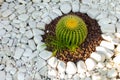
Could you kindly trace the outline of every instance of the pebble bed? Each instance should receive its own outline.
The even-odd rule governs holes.
[[[120,0],[82,0],[81,2],[78,0],[4,0],[0,0],[0,54],[0,80],[120,80],[120,4]],[[42,37],[40,36],[44,34],[43,29],[44,29],[46,24],[48,24],[53,20],[59,16],[64,15],[62,14],[67,14],[72,11],[73,12],[78,12],[87,13],[91,18],[96,19],[101,27],[103,34],[100,35],[105,39],[101,42],[100,46],[96,46],[96,52],[93,52],[90,57],[85,62],[80,60],[75,65],[74,63],[70,61],[66,64],[62,61],[59,60],[55,57],[51,57],[52,53],[46,50],[45,51],[46,47],[42,41],[41,43]]]

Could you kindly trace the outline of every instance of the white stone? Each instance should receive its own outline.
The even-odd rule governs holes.
[[[90,77],[86,77],[85,80],[92,80]]]
[[[97,67],[100,68],[104,68],[105,64],[102,62],[98,62]]]
[[[71,75],[76,73],[77,72],[77,68],[75,64],[73,62],[69,61],[70,62],[67,62],[66,72],[67,74],[71,74]]]
[[[48,17],[43,18],[43,20],[42,21],[47,24],[49,24],[51,22],[51,18],[47,16]]]
[[[2,14],[3,17],[7,17],[12,14],[12,12],[9,8],[8,10],[5,10]]]
[[[96,65],[96,63],[93,59],[89,58],[87,58],[85,62],[88,70],[90,71],[94,69]]]
[[[43,35],[44,33],[44,31],[38,29],[33,29],[33,31],[32,29],[33,33],[34,36]]]
[[[33,19],[37,19],[39,16],[39,19],[42,14],[41,12],[37,11],[33,11],[32,16]]]
[[[59,15],[60,17],[62,14],[61,10],[57,9],[53,9],[53,12]]]
[[[36,44],[40,44],[42,39],[42,37],[40,36],[34,36],[34,40]]]
[[[35,28],[36,26],[36,22],[31,20],[30,22],[29,20],[29,25],[31,28]]]
[[[24,51],[25,50],[19,47],[17,47],[15,51],[14,58],[16,59],[20,59]]]
[[[65,73],[60,73],[60,75],[59,75],[61,79],[64,79],[65,77]]]
[[[12,77],[10,73],[7,73],[6,76],[6,80],[12,80]]]
[[[0,71],[3,71],[1,70],[5,68],[5,65],[1,64],[0,67]]]
[[[18,70],[16,68],[12,68],[10,71],[10,72],[13,76],[16,72]]]
[[[107,18],[108,14],[107,12],[103,12],[99,14],[96,18],[98,20],[105,18]]]
[[[77,65],[78,73],[83,73],[87,71],[87,70],[86,66],[84,62],[80,60],[81,61],[77,62]]]
[[[89,5],[92,4],[92,0],[82,0],[82,3],[85,4]]]
[[[104,47],[111,50],[114,50],[114,44],[110,42],[106,41],[103,40],[100,44],[100,46]]]
[[[110,24],[111,23],[111,19],[107,18],[103,18],[98,21],[99,25],[106,24]]]
[[[107,59],[110,59],[114,54],[112,51],[106,48],[99,46],[97,48],[96,46],[96,51],[101,54],[104,54]]]
[[[52,0],[52,2],[59,2],[61,0]]]
[[[0,36],[1,38],[4,34],[5,36],[6,30],[2,29],[0,29],[0,30]]]
[[[80,12],[85,13],[87,13],[88,9],[89,11],[89,6],[87,5],[83,5],[83,3],[80,7]]]
[[[41,52],[42,51],[46,49],[46,45],[43,43],[39,43],[37,46],[37,50]]]
[[[32,2],[36,3],[40,3],[42,1],[40,0],[32,0]]]
[[[80,78],[84,79],[86,76],[86,74],[84,73],[80,73],[79,76]]]
[[[2,40],[2,44],[6,44],[9,40],[9,38],[3,38]]]
[[[49,15],[51,18],[53,20],[59,16],[55,13],[53,12],[50,12]]]
[[[38,22],[36,27],[40,29],[45,29],[45,23],[41,22]]]
[[[103,62],[105,60],[105,56],[102,54],[95,52],[91,52],[93,53],[89,56],[92,58],[96,61],[99,62]]]
[[[92,76],[92,80],[102,80],[102,76],[99,74],[98,73],[94,73]]]
[[[22,34],[25,33],[26,30],[23,26],[22,28],[21,26],[20,31]]]
[[[80,8],[80,6],[79,1],[76,1],[72,2],[72,11],[75,12],[79,12]]]
[[[71,10],[71,5],[68,3],[64,3],[60,5],[60,10],[65,14],[69,13]]]
[[[9,32],[12,30],[13,26],[11,25],[6,25],[4,28]]]
[[[20,80],[24,80],[25,78],[25,74],[21,72],[19,72],[17,76],[17,79]]]
[[[43,0],[43,2],[50,2],[50,0]]]
[[[25,32],[25,36],[30,39],[31,38],[33,37],[33,34],[31,30],[29,30]]]
[[[116,51],[119,52],[120,52],[120,44],[118,44],[116,48]]]
[[[52,57],[46,61],[48,62],[48,63],[51,67],[56,68],[58,63],[58,61],[56,57]]]
[[[120,64],[120,55],[116,56],[113,60],[116,64]]]
[[[57,67],[57,68],[59,72],[60,73],[61,73],[65,72],[66,66],[66,65],[63,61],[59,61]]]
[[[38,71],[42,68],[47,64],[46,61],[41,58],[37,59],[36,67]]]
[[[28,7],[28,13],[31,13],[36,9],[32,6],[31,5],[29,9]],[[39,0],[33,0],[37,2],[37,1],[41,1]]]
[[[117,75],[117,71],[113,68],[110,70],[108,70],[107,77],[110,78],[115,78]]]
[[[23,14],[26,13],[26,10],[24,5],[18,5],[14,7],[17,9],[17,13],[19,14]]]
[[[22,14],[18,16],[18,19],[22,21],[26,21],[29,17],[28,14]]]
[[[115,36],[118,38],[120,38],[120,32],[116,32],[118,33],[115,33]]]
[[[111,42],[112,41],[112,37],[109,35],[103,34],[101,35],[104,40]]]
[[[41,77],[39,73],[40,72],[36,72],[35,74],[35,78],[33,79],[40,80],[41,78]]]
[[[28,44],[31,49],[34,50],[36,49],[36,46],[34,41],[32,40],[28,40]]]
[[[96,9],[89,9],[87,12],[88,16],[89,16],[94,19],[98,16],[100,12]]]
[[[78,74],[76,74],[73,76],[73,80],[80,80],[80,78]]]
[[[116,24],[117,32],[120,33],[120,25],[119,27],[120,23],[120,22],[117,22]]]
[[[19,3],[26,4],[27,2],[23,0],[18,0]]]
[[[44,50],[45,51],[42,51],[39,55],[40,57],[46,60],[50,58],[52,56],[52,52]]]
[[[5,72],[4,71],[0,71],[0,80],[5,80]]]
[[[39,72],[41,75],[45,75],[47,73],[48,69],[48,68],[49,67],[45,66],[41,68]]]
[[[48,76],[51,76],[56,77],[57,75],[57,71],[53,69],[48,71]]]
[[[30,48],[26,48],[24,54],[23,52],[23,56],[29,57],[32,53],[32,50]]]

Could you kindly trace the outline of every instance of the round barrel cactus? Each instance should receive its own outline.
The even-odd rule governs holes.
[[[58,21],[58,22],[56,26],[56,35],[57,39],[65,45],[72,46],[77,46],[84,42],[84,41],[86,37],[88,32],[87,33],[87,29],[86,25],[82,19],[77,16],[73,15],[68,15],[63,17]]]

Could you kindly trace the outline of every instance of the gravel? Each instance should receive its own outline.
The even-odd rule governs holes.
[[[120,14],[119,5],[120,1],[118,0],[115,1],[111,0],[82,0],[81,2],[78,0],[0,0],[0,76],[0,80],[61,80],[59,79],[68,80],[120,80],[120,26],[119,28],[120,22]],[[103,33],[101,35],[104,39],[99,46],[96,47],[96,52],[92,53],[90,57],[85,62],[83,61],[78,61],[77,63],[69,62],[65,63],[52,56],[52,52],[45,50],[46,49],[46,45],[41,41],[42,39],[41,35],[45,34],[44,33],[41,29],[45,29],[45,25],[48,24],[57,17],[68,13],[72,11],[73,12],[79,12],[86,13],[92,18],[96,19],[101,27],[101,29]]]

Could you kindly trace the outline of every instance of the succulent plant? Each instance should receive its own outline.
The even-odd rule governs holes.
[[[67,47],[77,46],[84,42],[84,41],[87,36],[87,32],[88,34],[86,25],[82,19],[75,15],[68,15],[63,17],[58,21],[58,22],[56,26],[56,32],[55,30],[56,36],[56,37],[59,41],[65,45],[69,46]]]

